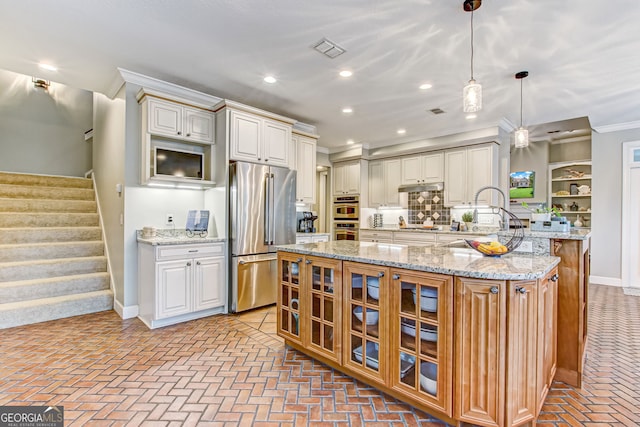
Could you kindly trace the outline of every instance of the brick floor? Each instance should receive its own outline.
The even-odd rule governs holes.
[[[64,405],[66,426],[119,426],[123,425],[172,426],[444,426],[439,421],[286,347],[274,333],[273,309],[263,309],[244,314],[212,317],[151,331],[136,319],[122,320],[112,311],[9,329],[0,331],[0,405]],[[554,384],[540,417],[538,426],[640,426],[640,297],[624,296],[619,288],[592,286],[590,304],[590,334],[583,390],[577,390],[560,383]]]

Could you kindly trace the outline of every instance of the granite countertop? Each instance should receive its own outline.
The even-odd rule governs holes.
[[[420,226],[410,226],[403,228],[396,227],[361,227],[360,230],[377,231],[407,232],[418,232],[442,234],[452,234],[464,236],[467,235],[483,235],[496,234],[498,230],[494,229],[482,229],[475,231],[452,231],[448,229],[448,226],[442,229],[427,229]]]
[[[278,246],[277,250],[281,251],[370,264],[473,278],[505,280],[528,280],[542,278],[561,261],[558,257],[513,253],[497,258],[484,256],[476,251],[469,248],[427,247],[347,241],[333,241],[304,244]]]
[[[185,230],[170,230],[157,230],[156,237],[142,237],[142,230],[137,230],[137,242],[152,245],[170,245],[193,244],[200,244],[226,242],[226,239],[208,235],[205,237],[201,237],[198,233],[190,237],[187,235]]]
[[[572,229],[568,232],[539,231],[532,231],[528,229],[524,229],[524,237],[535,238],[561,239],[568,240],[586,240],[591,237],[591,229]],[[513,234],[513,231],[501,231],[497,233],[500,236],[509,236]]]

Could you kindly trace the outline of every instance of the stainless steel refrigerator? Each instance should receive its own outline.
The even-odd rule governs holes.
[[[231,311],[238,312],[275,303],[277,294],[277,267],[275,245],[295,244],[296,236],[296,212],[295,208],[296,186],[296,172],[285,168],[240,162],[230,164],[230,243],[232,279],[230,297]]]

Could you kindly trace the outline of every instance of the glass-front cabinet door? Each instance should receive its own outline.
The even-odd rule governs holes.
[[[300,255],[288,253],[278,253],[278,279],[279,277],[278,296],[277,327],[279,336],[302,345],[301,328],[301,321],[300,317],[302,312],[301,301],[304,272],[305,265],[303,261],[304,258]]]
[[[342,336],[340,328],[342,315],[341,309],[342,293],[342,261],[309,256],[305,260],[306,290],[305,297],[309,299],[305,302],[305,307],[310,307],[308,315],[304,317],[304,340],[305,346],[310,348],[317,353],[337,362],[341,363]]]
[[[393,338],[391,346],[392,380],[393,388],[421,401],[451,416],[452,412],[451,396],[453,379],[452,375],[453,339],[452,335],[453,281],[450,276],[402,270],[392,270],[390,286],[393,294],[393,307],[390,327]]]
[[[387,375],[388,339],[386,335],[386,314],[389,308],[388,281],[388,268],[349,262],[345,262],[343,278],[344,288],[343,298],[344,302],[344,319],[345,331],[343,359],[343,364],[352,370],[373,380],[384,383]]]

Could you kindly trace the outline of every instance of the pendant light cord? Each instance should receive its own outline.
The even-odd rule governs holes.
[[[520,109],[520,128],[522,128],[523,124],[523,78],[520,79],[521,84]]]
[[[474,50],[474,40],[473,21],[474,11],[472,6],[470,23],[471,29],[471,67],[470,65],[471,71],[471,80],[474,80],[473,71]]]

